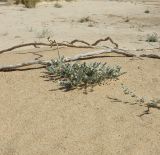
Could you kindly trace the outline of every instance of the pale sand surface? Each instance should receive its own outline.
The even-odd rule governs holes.
[[[91,61],[106,62],[111,65],[120,65],[123,71],[128,73],[123,75],[116,81],[109,82],[102,86],[96,86],[93,92],[83,93],[83,90],[75,90],[67,92],[58,89],[58,84],[43,78],[45,68],[39,69],[25,70],[26,68],[18,71],[10,72],[0,72],[0,155],[160,155],[160,111],[156,109],[151,109],[151,114],[138,117],[147,108],[133,103],[133,99],[123,94],[121,87],[121,82],[138,95],[148,97],[146,99],[159,98],[160,94],[160,61],[155,59],[146,59],[141,60],[136,58],[132,59],[123,57],[106,57],[108,56],[117,56],[113,54],[111,55],[103,55],[104,57],[88,60]],[[151,48],[158,47],[160,43],[155,43],[149,44],[145,42],[146,35],[155,32],[160,35],[160,3],[158,0],[150,1],[106,1],[90,1],[86,0],[69,3],[62,3],[63,7],[58,9],[54,8],[54,4],[40,3],[36,9],[26,9],[21,6],[10,6],[0,5],[0,49],[6,48],[21,43],[39,41],[36,37],[37,33],[46,28],[53,33],[52,37],[58,41],[68,40],[69,41],[76,38],[86,40],[91,42],[99,38],[110,36],[119,44],[120,48],[134,49],[141,48]],[[0,64],[12,64],[29,60],[33,60],[38,57],[35,53],[44,56],[40,59],[46,59],[57,58],[57,50],[45,48],[37,49],[29,48],[31,49],[20,49],[14,52],[5,53],[0,55]],[[61,55],[69,56],[77,54],[82,52],[91,51],[90,49],[80,49],[62,48],[60,51]],[[82,17],[90,16],[95,22],[93,27],[88,27],[88,23],[82,23],[76,22]],[[124,102],[112,102],[107,96],[120,99]],[[128,16],[130,21],[124,23],[124,19]],[[151,10],[149,14],[143,13],[147,9]],[[47,41],[43,37],[40,41]],[[31,67],[36,68],[40,66],[36,65]],[[156,51],[157,55],[160,52]]]

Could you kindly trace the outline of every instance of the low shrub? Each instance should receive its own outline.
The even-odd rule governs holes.
[[[119,66],[111,67],[109,66],[105,63],[100,63],[96,62],[92,63],[85,63],[87,62],[79,63],[75,62],[73,63],[65,62],[64,58],[61,58],[57,60],[52,60],[52,64],[51,65],[47,67],[48,73],[50,80],[58,81],[61,87],[67,90],[72,89],[79,87],[87,88],[89,86],[93,87],[94,86],[98,84],[100,85],[103,82],[107,79],[117,79],[122,73],[120,72],[121,68]]]
[[[16,0],[16,4],[24,4],[26,8],[35,8],[37,3],[41,0]]]
[[[147,37],[146,41],[149,42],[158,42],[158,37],[157,33],[155,33],[147,35]]]
[[[54,6],[56,8],[62,8],[62,4],[61,4],[57,2],[56,2]]]

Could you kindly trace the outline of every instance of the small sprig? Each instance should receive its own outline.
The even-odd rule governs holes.
[[[145,102],[145,98],[144,97],[140,97],[136,95],[133,91],[129,90],[128,87],[127,87],[122,84],[121,85],[121,86],[123,90],[124,94],[129,95],[133,98],[134,98],[137,100],[135,101],[141,104]]]
[[[135,98],[137,103],[144,104],[147,108],[147,110],[142,114],[139,116],[143,116],[145,114],[149,114],[150,108],[155,108],[160,109],[160,99],[152,100],[147,101],[144,97],[140,97],[138,96],[134,93],[132,92],[134,91],[129,90],[127,87],[122,84],[121,84],[124,94],[129,95],[133,98]]]

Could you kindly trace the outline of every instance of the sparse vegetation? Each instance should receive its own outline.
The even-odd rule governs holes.
[[[21,4],[25,5],[26,8],[35,8],[37,3],[41,1],[39,0],[15,0],[15,4]],[[54,7],[59,8],[63,7],[61,6],[63,5],[59,3],[59,0],[49,0],[52,1],[56,1],[56,2],[54,6]],[[75,0],[73,0],[64,0],[67,2],[71,2]],[[19,11],[24,11],[24,9],[23,9]]]
[[[148,34],[147,37],[146,42],[158,42],[158,37],[157,33],[152,33],[154,34]]]
[[[73,0],[64,0],[67,2],[71,2],[75,0]]]
[[[87,27],[93,27],[95,26],[91,23],[87,25],[89,26]]]
[[[49,77],[51,80],[58,81],[61,87],[67,90],[73,89],[79,87],[87,88],[89,86],[93,87],[94,86],[98,84],[100,85],[101,84],[107,79],[117,79],[122,73],[120,72],[121,68],[119,66],[111,67],[109,66],[105,63],[96,63],[98,62],[90,63],[85,63],[87,62],[79,63],[75,62],[73,63],[65,63],[65,61],[63,57],[57,60],[52,60],[52,64],[51,65],[47,67]]]
[[[160,99],[156,99],[147,101],[145,98],[146,97],[141,97],[137,96],[134,92],[130,90],[125,86],[123,84],[121,85],[123,90],[123,91],[125,95],[129,95],[136,100],[135,101],[135,102],[141,104],[139,105],[145,104],[145,105],[148,109],[145,111],[146,112],[140,115],[141,116],[145,114],[148,114],[150,109],[151,108],[155,108],[160,109]]]
[[[57,2],[56,2],[54,6],[56,8],[62,8],[62,4],[61,4]]]
[[[7,36],[8,34],[8,32],[6,32],[1,35],[3,36]]]
[[[37,3],[41,0],[16,0],[16,4],[24,4],[26,8],[35,8]]]
[[[147,13],[147,14],[151,12],[147,9],[143,12],[146,13]]]
[[[44,29],[41,31],[36,33],[36,37],[39,38],[46,38],[52,35],[52,34],[48,29]]]
[[[31,27],[29,28],[28,29],[29,32],[33,32],[33,28]]]
[[[128,17],[124,19],[124,22],[129,22],[130,21]]]
[[[82,17],[79,21],[80,23],[91,22],[92,21],[89,16],[87,17]]]

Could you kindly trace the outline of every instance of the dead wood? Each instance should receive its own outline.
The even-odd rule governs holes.
[[[59,54],[59,45],[60,47],[64,46],[78,48],[94,48],[92,49],[101,48],[96,46],[101,42],[105,41],[109,41],[116,46],[113,48],[104,47],[106,48],[102,50],[98,50],[90,52],[83,53],[76,55],[72,57],[66,57],[65,60],[66,62],[71,61],[75,61],[84,58],[90,58],[93,56],[102,54],[107,53],[114,53],[122,55],[128,57],[136,57],[140,58],[141,57],[145,57],[157,59],[160,59],[160,56],[153,54],[144,54],[138,55],[128,52],[128,50],[118,49],[118,44],[113,41],[110,37],[108,37],[104,39],[99,39],[93,43],[91,44],[85,41],[76,39],[70,42],[67,42],[65,41],[61,43],[57,43],[54,39],[54,41],[49,38],[48,37],[48,42],[50,43],[29,43],[17,45],[7,49],[3,50],[0,51],[0,55],[1,54],[5,52],[11,51],[18,48],[28,46],[33,46],[36,48],[38,48],[40,46],[48,46],[52,48],[54,46],[56,46]],[[51,60],[44,60],[34,59],[36,60],[25,62],[24,62],[12,65],[0,65],[0,71],[4,71],[13,70],[18,68],[32,65],[37,64],[42,65],[46,65],[44,66],[51,64]],[[84,45],[73,45],[78,42],[79,43],[86,44]],[[60,55],[59,56],[60,58]]]
[[[25,47],[32,46],[36,48],[39,48],[39,46],[47,46],[52,47],[50,48],[57,46],[55,47],[60,46],[58,47],[63,46],[69,47],[80,48],[95,48],[95,46],[97,46],[100,42],[104,41],[108,41],[108,40],[117,47],[118,47],[118,44],[113,41],[110,37],[108,37],[104,39],[99,39],[95,42],[91,44],[90,44],[87,42],[82,40],[76,39],[70,42],[64,41],[61,43],[55,42],[55,39],[54,41],[50,39],[50,37],[47,38],[47,39],[49,43],[45,43],[39,42],[40,43],[35,42],[33,43],[29,43],[21,44],[14,46],[13,47],[2,50],[0,50],[0,54],[7,52],[12,51],[19,48]],[[85,45],[76,45],[74,44],[78,42],[83,44]]]
[[[95,51],[83,53],[76,55],[72,57],[66,57],[65,60],[66,62],[79,60],[83,58],[90,58],[92,56],[98,55],[106,53],[114,53],[123,55],[127,57],[144,57],[160,59],[160,56],[152,54],[147,54],[149,55],[143,54],[138,56],[134,54],[128,52],[124,50],[116,49],[107,48],[107,49]],[[13,70],[18,68],[32,65],[36,64],[45,65],[49,65],[51,64],[51,60],[33,60],[33,61],[18,63],[20,64],[10,65],[1,65],[0,67],[0,71],[6,71]]]
[[[37,64],[44,65],[48,65],[52,62],[50,61],[37,60],[33,60],[33,61],[24,62],[16,64],[6,65],[1,65],[0,67],[0,71],[10,71],[18,68],[32,65]]]
[[[80,60],[78,59],[86,58],[88,57],[97,55],[107,53],[113,53],[111,52],[124,55],[128,57],[130,57],[137,56],[126,52],[120,51],[122,50],[107,48],[109,49],[95,51],[83,53],[76,55],[72,57],[66,57],[65,60],[66,62],[71,61]],[[1,65],[0,67],[0,71],[6,71],[16,69],[22,67],[28,66],[36,64],[44,65],[48,65],[52,63],[51,62],[50,60],[44,61],[46,60],[33,60],[33,61],[18,63],[20,64],[10,65]]]
[[[100,39],[96,41],[96,42],[92,44],[92,46],[96,46],[97,45],[101,42],[108,41],[108,40],[113,44],[114,44],[116,48],[118,48],[118,44],[113,41],[110,37],[108,37],[104,39]]]

